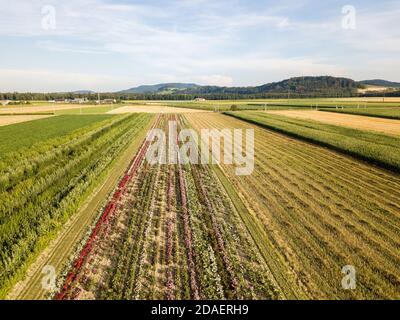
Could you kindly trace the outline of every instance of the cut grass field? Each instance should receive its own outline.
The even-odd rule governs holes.
[[[320,109],[320,111],[325,111],[341,113],[345,114],[349,114],[365,116],[383,118],[400,120],[400,107],[398,108],[392,107],[388,107],[386,108],[369,108],[365,109],[359,108],[334,109]]]
[[[345,153],[396,172],[400,172],[400,138],[396,136],[392,136],[366,131],[326,124],[319,122],[308,120],[298,119],[261,112],[227,112],[227,115],[282,133],[311,142]]]
[[[351,114],[330,112],[323,112],[312,110],[283,110],[279,111],[268,111],[268,113],[275,114],[298,119],[303,119],[316,121],[333,125],[341,126],[368,131],[374,131],[382,133],[400,136],[400,121],[393,119],[387,119],[371,117],[367,118],[363,116],[355,114]],[[400,114],[400,107],[399,109],[399,116]],[[386,109],[382,110],[386,112]]]
[[[196,129],[210,128],[225,129],[251,128],[255,130],[255,170],[251,176],[236,176],[234,167],[222,164],[222,170],[251,212],[253,220],[257,221],[261,231],[248,222],[246,225],[253,238],[262,242],[267,265],[286,296],[314,299],[378,299],[383,298],[400,299],[400,272],[398,268],[400,261],[400,221],[399,216],[400,176],[372,166],[322,147],[307,143],[248,123],[234,118],[216,114],[184,115]],[[340,284],[344,276],[340,271],[347,265],[353,265],[357,272],[357,286],[355,290],[344,290]]]

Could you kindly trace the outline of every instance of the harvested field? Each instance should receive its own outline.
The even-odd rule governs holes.
[[[395,119],[400,120],[400,108],[398,107],[381,107],[379,108],[352,108],[336,109],[332,108],[328,109],[320,109],[320,111],[336,112],[338,113],[351,114],[365,116],[382,118],[391,119]]]
[[[176,114],[185,113],[196,113],[205,112],[207,111],[197,109],[181,108],[164,106],[164,105],[153,104],[150,104],[146,105],[138,105],[126,106],[118,108],[106,113],[111,114],[136,113],[172,113]]]
[[[400,176],[371,166],[321,147],[315,146],[223,115],[211,114],[185,115],[195,129],[212,128],[253,128],[255,132],[255,170],[251,176],[236,176],[234,167],[223,164],[222,169],[230,182],[240,195],[261,228],[247,224],[248,229],[254,239],[263,244],[262,256],[269,257],[266,262],[278,284],[285,294],[301,298],[318,299],[377,299],[381,298],[400,299],[400,253],[398,249],[400,245]],[[356,290],[343,290],[341,269],[348,265],[354,266],[357,273]]]
[[[51,115],[15,115],[17,116],[12,115],[8,115],[6,116],[0,116],[0,126],[5,126],[7,125],[19,123],[31,121],[46,118],[51,117]]]
[[[281,115],[301,119],[312,120],[330,124],[349,127],[363,130],[380,132],[385,134],[400,135],[400,121],[396,120],[379,118],[368,117],[357,115],[345,114],[341,114],[333,112],[325,112],[309,110],[281,110],[277,111],[268,111],[268,113]]]
[[[72,104],[50,104],[46,105],[38,105],[22,106],[6,107],[0,108],[0,114],[21,114],[47,112],[56,112],[59,110],[66,110],[81,109],[95,108],[99,107],[96,105],[90,106],[86,105]]]

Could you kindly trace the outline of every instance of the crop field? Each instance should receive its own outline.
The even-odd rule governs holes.
[[[391,107],[386,107],[388,108],[366,108],[368,109],[356,108],[337,109],[332,109],[324,110],[326,109],[321,109],[321,111],[327,111],[347,114],[351,114],[365,116],[392,119],[400,120],[400,108]]]
[[[0,115],[0,127],[3,126],[11,125],[12,124],[26,122],[41,119],[46,118],[52,116],[50,115],[17,115],[19,116],[11,115]]]
[[[297,138],[330,148],[356,157],[385,168],[400,172],[400,155],[399,151],[400,143],[400,139],[398,136],[386,135],[339,126],[331,125],[315,121],[291,118],[262,112],[228,112],[229,115],[272,130]]]
[[[79,108],[66,109],[62,109],[58,110],[57,107],[53,112],[57,115],[82,114],[103,114],[111,111],[121,106],[122,105],[111,105],[91,106],[86,106],[84,105]]]
[[[383,102],[381,98],[327,98],[325,99],[319,98],[317,99],[264,99],[242,100],[218,100],[196,101],[180,101],[156,102],[158,103],[173,107],[184,108],[199,109],[211,111],[230,111],[233,105],[238,110],[276,110],[299,109],[316,109],[327,108],[335,110],[338,109],[354,108],[367,109],[372,108],[377,109],[396,108],[400,107],[400,98],[386,98]]]
[[[108,114],[113,114],[136,113],[174,113],[199,112],[203,112],[203,110],[186,108],[178,108],[170,106],[168,106],[160,104],[144,104],[142,105],[123,106],[118,108],[117,108],[108,112]]]
[[[49,242],[91,193],[95,187],[101,183],[114,160],[141,131],[152,117],[148,115],[139,114],[126,116],[63,116],[0,128],[3,137],[20,134],[19,144],[2,143],[1,147],[3,151],[0,163],[0,241],[1,245],[0,282],[0,296],[3,298],[12,285],[21,278],[30,263]],[[38,129],[41,124],[43,129]]]
[[[230,298],[275,299],[283,297],[280,289],[271,275],[258,249],[226,191],[211,168],[207,166],[195,165],[150,165],[144,161],[144,155],[149,144],[145,142],[136,156],[93,230],[68,272],[56,297],[60,299],[222,299]],[[166,127],[168,119],[177,119],[183,127],[185,122],[181,117],[164,115],[159,118],[154,127],[161,128]]]
[[[321,147],[304,142],[227,116],[215,114],[184,115],[195,129],[210,128],[253,128],[255,132],[255,170],[251,176],[236,176],[234,168],[229,165],[222,165],[222,169],[228,180],[250,211],[255,223],[246,223],[247,228],[257,243],[274,279],[284,295],[290,298],[323,299],[347,299],[400,298],[400,272],[398,266],[400,262],[400,222],[399,218],[400,176]],[[357,290],[343,290],[341,286],[342,274],[342,266],[353,265],[357,271]]]
[[[0,136],[8,138],[0,140],[0,298],[17,299],[49,299],[68,300],[91,299],[127,300],[136,299],[212,299],[400,299],[400,201],[400,137],[385,127],[386,134],[371,131],[373,127],[393,122],[396,127],[397,120],[331,113],[311,110],[279,111],[234,111],[223,114],[188,108],[178,113],[169,113],[179,108],[155,104],[125,106],[123,114],[106,114],[108,106],[98,106],[95,115],[73,109],[62,115],[0,127]],[[233,164],[150,164],[146,157],[151,145],[145,138],[149,128],[162,129],[169,140],[168,121],[176,121],[179,129],[254,129],[255,168],[249,176],[237,176]],[[344,123],[329,124],[319,119],[288,117],[288,113],[313,115],[320,117],[356,117],[363,126],[346,127]],[[344,291],[342,267],[351,265],[357,270],[357,289]],[[42,288],[43,268],[50,265],[56,269],[56,287],[49,290]],[[152,112],[138,113],[148,107]]]
[[[45,113],[52,112],[50,113],[60,114],[59,111],[64,111],[67,113],[73,113],[75,109],[78,114],[82,108],[82,110],[87,110],[86,113],[90,113],[89,110],[91,109],[95,110],[99,107],[96,105],[90,106],[82,104],[66,104],[44,103],[37,103],[39,104],[25,105],[10,106],[4,107],[0,107],[0,114],[16,114],[14,115],[23,114],[28,114]],[[96,111],[92,113],[97,113]]]
[[[329,112],[323,112],[312,110],[282,110],[280,111],[268,111],[270,113],[299,119],[303,119],[316,121],[334,125],[348,127],[361,130],[374,131],[386,134],[390,134],[400,136],[400,123],[397,119],[367,118],[357,114],[348,114],[345,112],[341,113]],[[383,113],[387,113],[388,109],[383,109]],[[400,107],[397,112],[400,114]]]
[[[113,116],[103,115],[97,116],[61,116],[26,122],[3,127],[0,127],[0,135],[2,138],[0,141],[0,159],[4,158],[9,152],[18,152],[25,148],[33,150],[36,144],[42,144],[46,142],[54,143],[58,143],[56,140],[51,139],[61,138],[71,133],[76,130],[92,125],[96,126],[96,123],[101,124],[101,122],[109,120]],[[48,146],[44,146],[46,149]]]

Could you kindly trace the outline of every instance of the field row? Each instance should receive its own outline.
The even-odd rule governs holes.
[[[396,136],[392,136],[340,126],[326,124],[321,122],[293,118],[272,114],[260,112],[228,112],[229,115],[266,128],[327,147],[354,156],[385,168],[400,172],[400,154],[398,151],[400,147],[400,138]]]
[[[131,116],[108,117],[62,137],[52,139],[36,145],[29,149],[20,149],[18,153],[8,153],[0,163],[0,244],[1,248],[0,279],[1,296],[5,295],[12,284],[21,278],[30,263],[39,252],[46,246],[56,233],[69,219],[93,190],[104,178],[115,159],[140,132],[152,117],[145,115]]]
[[[268,114],[274,114],[292,118],[308,120],[320,122],[327,124],[374,132],[382,134],[400,136],[400,121],[397,119],[391,119],[371,117],[367,117],[355,113],[351,114],[336,112],[328,112],[330,109],[324,109],[322,113],[320,110],[288,110],[268,111]],[[386,109],[382,110],[386,112]]]
[[[229,196],[211,168],[207,166],[193,165],[152,165],[136,157],[141,164],[136,173],[126,180],[126,185],[121,192],[112,215],[93,239],[90,252],[80,264],[75,263],[70,270],[57,297],[63,299],[233,299],[275,299],[284,297],[281,290],[272,276],[261,254]],[[181,126],[185,125],[181,117],[173,116],[162,116],[157,124],[158,128],[166,128],[168,120],[178,120]]]
[[[253,128],[255,132],[255,170],[251,176],[236,176],[234,166],[224,164],[222,168],[229,181],[237,191],[260,226],[247,224],[248,229],[252,236],[263,244],[263,256],[268,257],[265,261],[286,297],[328,299],[369,298],[400,298],[400,274],[398,266],[400,262],[400,214],[400,177],[396,174],[390,173],[320,147],[296,140],[224,115],[202,114],[185,116],[196,129],[209,128]],[[357,273],[357,290],[343,290],[341,269],[348,265],[354,266]]]
[[[349,114],[359,115],[373,117],[392,119],[400,119],[400,108],[398,107],[389,107],[385,108],[356,108],[334,109],[321,109],[321,111],[328,111],[340,113]]]

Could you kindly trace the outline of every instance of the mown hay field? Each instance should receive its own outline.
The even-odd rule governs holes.
[[[333,149],[369,162],[400,173],[400,137],[393,135],[386,135],[375,132],[361,130],[340,126],[332,125],[310,120],[297,119],[263,112],[227,112],[226,114],[269,129],[297,138]]]
[[[269,111],[270,113],[300,119],[312,120],[329,124],[363,130],[380,132],[380,133],[396,135],[400,136],[400,121],[393,119],[385,119],[381,118],[365,117],[356,113],[352,114],[329,112],[324,112],[312,110],[282,110],[280,111]],[[385,113],[391,112],[394,110],[381,109]],[[400,108],[394,111],[398,113],[400,120]]]
[[[385,108],[356,108],[334,109],[322,109],[319,111],[325,111],[341,113],[346,114],[351,114],[365,116],[383,118],[400,120],[400,108],[392,107],[389,107]]]
[[[400,262],[400,202],[400,175],[380,169],[325,148],[307,143],[245,122],[234,118],[216,114],[184,115],[195,129],[210,128],[251,128],[255,130],[255,170],[250,176],[236,176],[234,168],[229,165],[222,165],[222,170],[239,194],[257,222],[258,226],[247,224],[248,229],[252,236],[264,245],[263,255],[268,258],[266,262],[283,293],[288,297],[316,299],[377,299],[381,298],[400,299],[400,272],[398,266]],[[356,267],[356,290],[345,290],[342,286],[342,268],[348,265]]]

